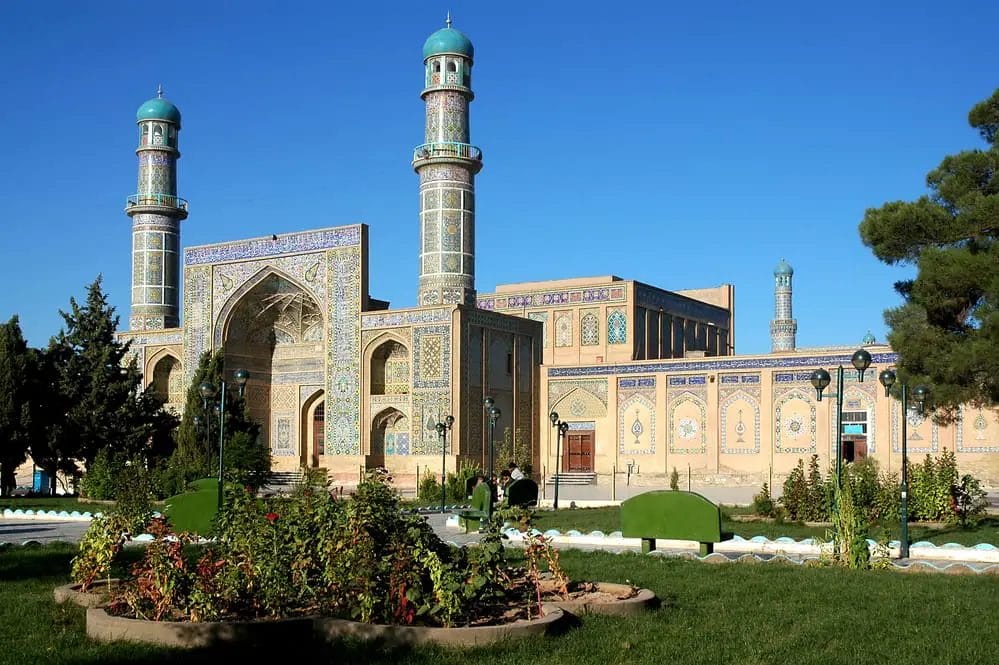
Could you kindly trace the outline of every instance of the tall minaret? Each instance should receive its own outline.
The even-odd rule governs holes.
[[[793,351],[796,346],[796,333],[797,327],[796,320],[792,318],[792,284],[793,268],[782,258],[774,269],[775,285],[775,314],[770,326],[772,342],[772,351]]]
[[[475,306],[474,263],[474,178],[482,166],[481,150],[469,144],[469,121],[468,106],[474,96],[470,86],[474,50],[469,38],[452,28],[449,14],[444,28],[433,33],[424,43],[425,86],[421,95],[426,106],[425,142],[414,150],[413,166],[420,179],[421,236],[418,305],[462,303]]]
[[[127,199],[126,212],[133,220],[132,275],[132,293],[129,329],[133,331],[172,328],[179,326],[179,289],[180,269],[179,256],[180,222],[188,217],[187,202],[177,196],[176,160],[181,156],[178,150],[178,136],[181,125],[181,114],[173,104],[164,98],[161,86],[156,97],[145,102],[138,109],[139,144],[136,150],[139,163],[137,193]]]

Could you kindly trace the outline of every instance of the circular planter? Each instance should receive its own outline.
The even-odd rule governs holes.
[[[546,603],[543,607],[545,613],[543,617],[500,625],[449,628],[371,624],[340,619],[321,617],[315,619],[315,638],[332,644],[343,638],[351,638],[363,640],[376,640],[392,646],[432,643],[449,646],[467,646],[491,644],[507,638],[547,635],[557,632],[565,616],[564,610]]]
[[[109,594],[109,583],[112,591],[117,589],[121,581],[117,577],[109,580],[100,580],[93,583],[88,591],[81,591],[82,583],[73,583],[56,587],[53,592],[55,602],[59,604],[70,602],[83,607],[95,607],[105,603]]]
[[[123,640],[167,646],[190,648],[208,647],[221,644],[264,645],[278,641],[286,641],[290,644],[309,642],[313,633],[313,617],[299,617],[286,619],[219,622],[186,622],[152,621],[113,616],[108,614],[103,607],[92,607],[87,610],[86,625],[87,636],[100,642],[110,642]]]
[[[595,614],[615,616],[635,616],[655,608],[658,604],[658,597],[649,589],[636,589],[630,585],[604,582],[594,582],[594,591],[566,600],[560,598],[546,599],[546,601],[574,615]]]

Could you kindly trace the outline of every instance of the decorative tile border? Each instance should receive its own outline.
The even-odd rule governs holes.
[[[851,355],[809,356],[782,356],[735,360],[730,355],[695,361],[678,360],[674,361],[649,361],[641,363],[576,367],[548,367],[549,378],[600,376],[626,374],[637,374],[705,371],[779,369],[790,367],[810,367],[817,368],[822,366],[849,363]],[[877,365],[889,365],[895,363],[898,357],[895,353],[872,354],[872,364]]]
[[[919,439],[912,438],[912,429],[920,426],[927,418],[918,414],[915,406],[910,406],[908,417],[908,431],[907,452],[910,456],[914,453],[937,453],[939,448],[939,426],[930,419],[931,424],[930,431],[930,445],[913,445],[914,441],[918,443]],[[892,399],[890,407],[891,417],[891,448],[894,453],[901,453],[901,401]]]
[[[361,330],[377,329],[446,322],[450,321],[453,309],[448,307],[424,308],[409,311],[393,312],[380,312],[361,315]]]
[[[524,292],[512,295],[484,294],[477,299],[477,308],[487,310],[522,309],[536,307],[582,303],[613,302],[626,300],[626,287],[622,284],[616,284],[611,286],[606,286],[549,291]]]
[[[656,382],[653,376],[618,379],[617,386],[618,416],[618,446],[620,454],[629,455],[651,455],[656,453]],[[641,419],[643,407],[648,418],[646,431]],[[648,444],[644,447],[640,446],[642,435],[648,433]],[[628,416],[633,409],[636,414],[629,425]]]
[[[361,245],[362,224],[280,235],[276,240],[269,237],[258,238],[185,248],[184,254],[184,265],[188,266],[239,261],[287,254],[320,251]]]
[[[809,399],[808,395],[797,388],[793,388],[784,392],[775,400],[774,413],[774,424],[775,430],[774,447],[775,453],[804,454],[817,452],[816,429],[816,409],[815,402]],[[799,400],[808,405],[809,412],[808,422],[799,422],[793,420],[789,423],[782,413],[786,404],[793,400]],[[784,434],[795,423],[800,427],[807,428],[805,433],[809,436],[809,445],[784,447]]]
[[[989,411],[985,409],[978,409],[976,415],[970,420],[973,439],[978,445],[965,446],[965,430],[964,426],[967,410],[963,404],[960,408],[958,419],[956,423],[956,452],[961,453],[999,453],[999,445],[980,445],[981,441],[988,441],[983,432],[987,432],[991,429],[995,430],[996,426],[989,428],[987,419]],[[991,410],[991,415],[996,424],[999,425],[999,414]]]
[[[720,417],[720,454],[759,454],[761,447],[761,417],[759,375],[728,375],[721,377],[721,387],[719,396],[721,401],[719,409]],[[740,400],[744,401],[751,406],[753,427],[752,442],[752,448],[728,447],[728,410],[732,405]],[[737,423],[736,432],[741,436]]]
[[[140,347],[160,345],[174,345],[183,343],[183,328],[177,328],[173,329],[166,329],[158,331],[135,331],[137,332],[124,331],[117,333],[117,337],[120,342],[130,341],[133,347]]]
[[[413,328],[413,345],[412,349],[413,367],[413,389],[446,389],[450,387],[451,375],[451,325],[437,325],[417,327]],[[433,349],[433,356],[425,355]],[[428,362],[432,363],[433,367],[424,366]]]

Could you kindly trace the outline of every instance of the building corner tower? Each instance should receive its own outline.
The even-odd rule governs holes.
[[[179,289],[180,269],[179,256],[180,222],[188,217],[187,202],[177,196],[176,159],[180,158],[178,139],[181,122],[180,111],[164,97],[161,87],[156,97],[145,102],[137,110],[137,124],[139,129],[138,162],[138,182],[136,194],[128,197],[125,212],[132,220],[132,289],[129,327],[131,331],[174,328],[179,326]]]
[[[792,317],[792,286],[793,268],[782,258],[774,269],[775,285],[775,314],[770,326],[773,352],[784,351],[793,351],[796,347],[796,337],[797,323]]]
[[[451,27],[449,14],[445,27],[433,33],[424,44],[425,85],[421,95],[426,107],[425,141],[414,150],[412,165],[420,180],[420,259],[418,305],[455,304],[475,305],[474,264],[474,178],[482,167],[482,152],[470,143],[468,107],[474,96],[470,86],[474,51],[472,43],[465,35]]]

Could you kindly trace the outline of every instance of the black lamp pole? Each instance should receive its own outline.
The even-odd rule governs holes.
[[[843,397],[845,392],[844,381],[844,369],[841,364],[837,369],[837,393],[827,393],[827,397],[836,397],[836,471],[837,483],[841,483],[842,475],[842,413]],[[865,372],[870,365],[872,359],[870,353],[864,349],[857,349],[851,358],[851,363],[858,373],[858,381],[863,382]],[[828,371],[820,368],[814,371],[809,380],[815,389],[817,401],[821,401],[824,389],[830,384],[831,378]]]
[[[436,430],[441,439],[442,455],[441,494],[441,513],[445,513],[446,491],[446,450],[447,434],[452,428],[455,420],[452,415],[448,415],[443,422],[437,422],[436,426]]]
[[[221,385],[219,407],[219,424],[220,428],[219,443],[217,502],[217,509],[221,511],[223,503],[223,481],[224,459],[224,434],[225,420],[224,409],[226,402],[226,395],[227,383],[223,379]],[[243,399],[245,385],[251,373],[244,369],[239,369],[234,372],[234,379],[238,387],[240,399]],[[215,394],[215,388],[210,382],[203,382],[199,388],[206,405]]]
[[[205,435],[206,453],[205,472],[206,478],[210,473],[211,440],[210,421],[211,411],[209,408],[209,402],[214,409],[215,386],[208,382],[204,382],[199,387],[199,391],[203,399],[203,409],[205,413],[206,423]]]
[[[494,470],[494,432],[496,423],[501,414],[501,410],[495,406],[495,400],[490,396],[486,396],[483,401],[484,409],[489,419],[490,435],[489,458],[489,481],[492,485]]]
[[[556,467],[554,488],[553,509],[558,509],[559,477],[561,463],[560,449],[562,440],[569,427],[568,423],[560,420],[558,412],[550,412],[550,420],[557,433],[555,463]]]
[[[901,432],[902,466],[900,488],[900,558],[909,558],[909,550],[907,495],[908,482],[907,467],[907,443],[908,387],[906,383],[900,383],[900,393],[902,413]],[[885,396],[889,396],[891,388],[896,382],[897,376],[893,370],[883,370],[878,377],[885,389]],[[929,395],[929,389],[924,386],[917,386],[913,391],[918,407],[918,413],[923,414],[925,402]]]

